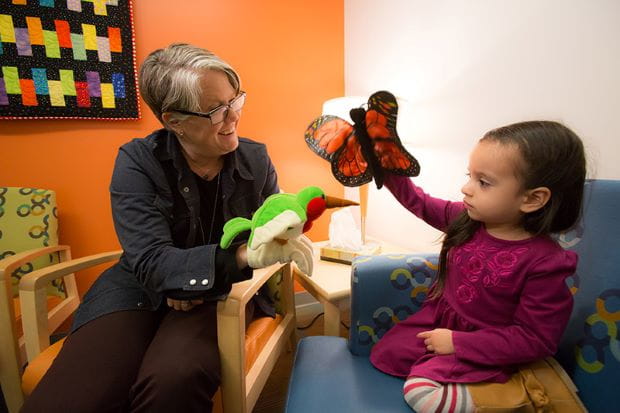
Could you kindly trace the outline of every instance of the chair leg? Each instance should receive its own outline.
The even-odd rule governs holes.
[[[23,404],[24,403],[24,399],[21,387],[21,378],[18,372],[17,374],[10,372],[4,370],[6,366],[2,366],[0,374],[0,383],[2,383],[2,390],[9,413],[17,413]]]
[[[299,338],[296,331],[293,331],[288,341],[287,351],[290,352],[295,352],[295,350],[296,350]]]
[[[20,359],[19,349],[17,348],[13,339],[12,333],[4,334],[7,328],[2,328],[3,332],[0,336],[0,383],[9,413],[18,412],[24,401],[21,385],[21,369],[19,361]],[[0,311],[0,326],[10,326],[12,314],[8,311]],[[9,294],[1,294],[0,299],[3,309],[11,305],[6,298]],[[6,287],[0,284],[0,288]],[[4,284],[4,280],[0,279]]]

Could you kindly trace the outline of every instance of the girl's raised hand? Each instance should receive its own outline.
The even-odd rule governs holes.
[[[441,328],[439,328],[434,330],[419,332],[416,337],[424,340],[427,351],[442,355],[447,355],[455,353],[452,337],[452,330]]]

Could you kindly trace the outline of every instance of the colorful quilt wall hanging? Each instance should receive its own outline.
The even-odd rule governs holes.
[[[75,119],[134,120],[140,118],[137,82],[132,7],[131,0],[0,0],[0,119]]]

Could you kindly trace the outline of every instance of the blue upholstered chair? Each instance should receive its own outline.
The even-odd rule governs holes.
[[[371,348],[387,330],[419,309],[435,273],[437,255],[412,255],[360,256],[352,265],[351,326],[349,340],[338,337],[314,336],[302,339],[298,346],[289,387],[286,408],[287,413],[329,412],[411,412],[402,397],[403,380],[383,374],[371,365],[368,358]],[[618,338],[618,329],[620,325],[620,259],[616,248],[620,245],[620,181],[592,180],[586,186],[583,217],[576,229],[557,237],[564,247],[577,251],[580,257],[577,272],[569,281],[575,300],[573,313],[556,357],[571,377],[578,389],[580,397],[591,413],[620,411],[620,348]]]

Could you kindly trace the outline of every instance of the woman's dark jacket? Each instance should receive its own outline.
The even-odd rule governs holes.
[[[251,277],[251,270],[238,271],[234,259],[234,251],[224,251],[217,247],[218,239],[212,245],[203,245],[199,236],[200,198],[196,180],[183,156],[176,136],[162,128],[143,139],[135,139],[120,148],[116,161],[110,187],[113,217],[117,235],[124,252],[119,261],[100,276],[86,294],[75,316],[72,331],[102,315],[125,310],[156,310],[163,302],[165,297],[200,296],[207,300],[223,299],[230,290],[232,283]],[[279,192],[275,170],[264,145],[241,137],[238,148],[225,156],[225,163],[220,175],[224,220],[234,217],[250,217],[269,195]]]

